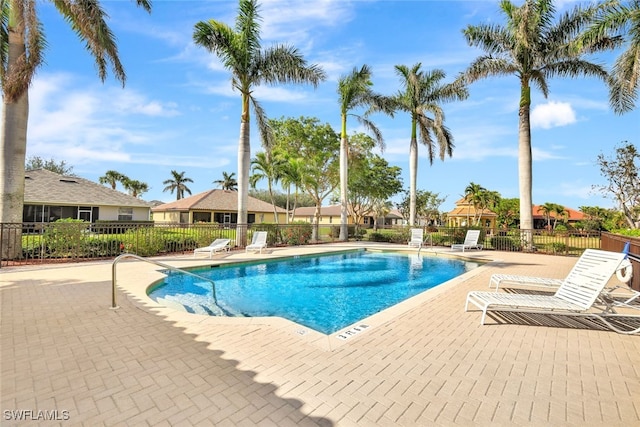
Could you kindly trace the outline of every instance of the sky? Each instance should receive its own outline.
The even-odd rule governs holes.
[[[173,169],[194,180],[188,186],[193,194],[213,189],[223,173],[237,172],[237,153],[240,119],[240,95],[231,88],[230,75],[215,55],[192,43],[193,28],[197,22],[212,19],[234,26],[238,1],[200,1],[154,0],[151,15],[136,7],[134,1],[103,1],[127,76],[125,88],[110,72],[104,84],[98,77],[94,60],[51,3],[38,2],[38,11],[47,40],[45,59],[30,88],[30,111],[27,141],[27,157],[53,158],[73,167],[73,174],[95,181],[109,169],[147,183],[151,189],[141,197],[146,200],[174,201],[177,194],[163,191]],[[258,86],[254,92],[269,118],[312,116],[340,131],[337,81],[353,69],[367,63],[373,71],[373,90],[391,96],[402,87],[393,66],[421,63],[423,70],[444,69],[447,83],[451,81],[483,52],[468,45],[461,31],[469,25],[504,24],[497,0],[456,1],[276,0],[260,2],[262,45],[287,44],[297,47],[309,63],[320,65],[329,77],[315,89],[309,85]],[[609,106],[605,83],[593,78],[565,79],[549,79],[550,93],[546,100],[539,91],[532,91],[533,204],[556,203],[575,210],[582,206],[614,207],[614,202],[592,188],[605,183],[596,161],[599,154],[611,157],[624,141],[639,145],[640,108],[624,115],[614,115]],[[418,189],[433,192],[445,199],[440,211],[450,211],[472,181],[507,198],[518,198],[518,116],[519,82],[514,75],[483,80],[470,85],[468,100],[443,104],[446,124],[454,136],[453,157],[429,163],[426,147],[419,146]],[[401,170],[405,189],[409,186],[410,117],[402,112],[391,118],[378,113],[370,117],[382,131],[386,148],[380,154]],[[620,51],[589,57],[594,62],[611,65]],[[251,156],[262,149],[257,134],[251,133]],[[348,122],[348,133],[365,132],[354,119]],[[563,12],[575,2],[557,2],[558,12]]]

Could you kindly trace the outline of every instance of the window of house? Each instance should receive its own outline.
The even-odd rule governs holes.
[[[118,220],[121,221],[132,221],[133,219],[133,208],[126,208],[120,207],[118,210]]]
[[[211,222],[211,212],[193,212],[193,222],[196,223],[200,222],[204,222],[208,223]]]

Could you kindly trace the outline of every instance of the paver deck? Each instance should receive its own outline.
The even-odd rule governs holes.
[[[585,325],[536,326],[531,319],[515,317],[497,324],[479,325],[480,312],[463,312],[468,290],[488,290],[490,274],[501,272],[563,278],[575,262],[576,258],[486,251],[464,254],[493,262],[369,320],[371,327],[347,339],[321,335],[280,319],[216,319],[183,313],[154,305],[140,292],[160,275],[156,266],[126,260],[118,264],[118,310],[111,310],[111,262],[101,262],[56,266],[3,268],[0,272],[1,336],[1,425],[44,424],[81,425],[348,426],[447,426],[451,425],[498,426],[640,426],[640,336],[627,336]],[[211,260],[186,256],[157,259],[179,267],[248,258],[252,259],[318,250],[318,248],[274,249],[262,255],[238,253],[218,255]],[[30,421],[16,421],[18,415]]]

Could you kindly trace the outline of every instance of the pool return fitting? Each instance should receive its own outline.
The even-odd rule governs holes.
[[[225,310],[218,306],[216,296],[215,283],[212,279],[202,276],[196,274],[158,261],[154,261],[131,253],[125,253],[115,258],[112,264],[112,303],[110,308],[114,310],[120,308],[117,304],[116,297],[117,290],[116,289],[116,266],[119,261],[126,258],[131,258],[142,261],[162,267],[169,270],[188,275],[210,282],[212,284],[213,302],[215,307],[219,309],[221,314],[225,316]]]

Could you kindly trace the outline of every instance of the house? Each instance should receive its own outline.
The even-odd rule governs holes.
[[[68,218],[84,220],[92,223],[99,220],[122,221],[149,221],[151,205],[145,201],[80,177],[61,175],[45,169],[25,170],[25,180],[23,222],[51,222],[61,219]]]
[[[341,204],[336,205],[324,206],[320,208],[320,214],[319,225],[341,225]],[[385,217],[378,220],[378,227],[399,225],[403,225],[404,221],[402,216],[398,210],[391,210]],[[302,221],[310,223],[314,222],[316,207],[300,207],[295,210],[294,221]],[[374,224],[374,219],[372,215],[365,215],[360,224],[367,228],[373,228]],[[347,219],[347,224],[354,224],[354,218],[348,214]]]
[[[452,211],[448,213],[448,226],[453,227],[460,227],[475,226],[477,218],[477,213],[480,214],[480,226],[487,228],[496,228],[497,214],[487,209],[481,212],[477,212],[473,205],[463,198],[456,202],[456,206]],[[565,211],[565,215],[558,216],[555,212],[549,213],[552,227],[557,216],[558,221],[572,225],[584,220],[585,216],[583,213],[570,208],[564,207]],[[532,210],[533,212],[533,221],[534,229],[544,229],[547,225],[547,217],[542,209],[542,206],[534,205]]]
[[[585,214],[570,208],[564,207],[565,214],[558,216],[556,212],[550,212],[549,215],[552,228],[555,222],[562,223],[573,225],[584,220],[585,218]],[[533,215],[534,229],[544,229],[548,224],[547,217],[542,208],[542,206],[534,205],[533,208]]]
[[[488,209],[477,211],[473,204],[465,198],[462,198],[456,201],[456,206],[447,215],[447,222],[449,227],[467,227],[476,225],[487,228],[495,228],[496,226],[497,214]]]
[[[156,206],[152,208],[153,220],[157,223],[206,223],[233,224],[237,223],[238,192],[234,191],[214,189],[174,201]],[[249,196],[248,201],[248,223],[275,223],[274,205]],[[283,224],[286,220],[286,210],[275,206],[278,217],[278,223]]]

